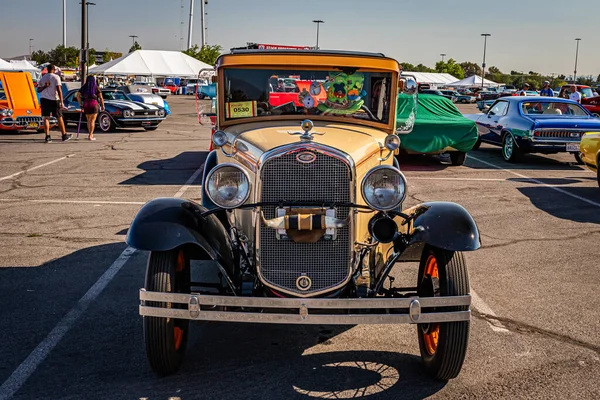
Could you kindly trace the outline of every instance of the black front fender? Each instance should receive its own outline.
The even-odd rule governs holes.
[[[236,255],[228,232],[216,216],[212,215],[203,218],[199,215],[208,210],[200,205],[190,201],[178,198],[157,198],[144,205],[135,217],[128,232],[126,241],[128,245],[139,250],[154,251],[168,251],[183,245],[193,245],[200,249],[208,258],[219,262],[228,274],[233,278],[236,264]]]
[[[409,224],[404,226],[404,233],[408,235],[408,247],[400,260],[420,260],[420,251],[423,245],[428,244],[448,251],[471,251],[479,249],[481,244],[478,228],[474,220],[465,208],[455,203],[447,202],[426,202],[405,211],[406,214],[413,216],[419,214]]]

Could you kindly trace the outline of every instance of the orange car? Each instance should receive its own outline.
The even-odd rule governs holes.
[[[0,131],[39,131],[43,126],[43,119],[41,115],[41,109],[31,76],[28,72],[0,72]],[[52,126],[57,124],[56,118],[51,118],[50,122]]]

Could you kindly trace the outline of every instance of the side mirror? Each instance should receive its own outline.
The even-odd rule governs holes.
[[[417,91],[417,83],[415,79],[411,76],[409,76],[403,77],[405,76],[399,78],[398,85],[399,93],[403,93],[408,95],[412,95],[416,93]]]

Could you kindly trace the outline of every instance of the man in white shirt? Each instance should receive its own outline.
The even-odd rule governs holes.
[[[71,134],[67,135],[62,113],[64,106],[61,82],[60,77],[54,73],[56,68],[54,65],[48,65],[47,70],[48,71],[40,80],[37,86],[37,90],[40,94],[40,100],[42,115],[44,118],[45,143],[51,143],[50,128],[49,118],[53,116],[57,118],[59,127],[62,134],[62,141],[67,141],[73,138]]]
[[[578,92],[577,89],[576,85],[572,85],[571,84],[570,89],[569,99],[578,103],[581,103],[581,93]]]

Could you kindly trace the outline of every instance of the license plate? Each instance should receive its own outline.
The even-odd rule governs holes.
[[[151,125],[151,122],[149,121],[146,121],[142,122],[142,125]]]
[[[580,148],[580,144],[578,143],[567,143],[566,146],[566,151],[569,152],[579,152]]]
[[[39,127],[39,123],[35,122],[29,122],[27,126],[27,128],[32,129],[37,129]]]

